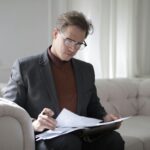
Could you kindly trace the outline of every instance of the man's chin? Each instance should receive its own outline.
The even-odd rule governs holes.
[[[71,58],[66,58],[62,61],[70,61]]]
[[[69,61],[72,57],[68,56],[65,56],[61,58],[63,59],[61,60],[65,61]]]

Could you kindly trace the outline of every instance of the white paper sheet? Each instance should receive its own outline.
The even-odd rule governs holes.
[[[100,123],[101,122],[103,121],[99,119],[92,118],[81,116],[78,115],[64,108],[59,115],[56,120],[57,120],[57,127],[87,127],[94,126]]]

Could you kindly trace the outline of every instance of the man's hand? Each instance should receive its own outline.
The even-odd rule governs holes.
[[[51,117],[55,114],[54,113],[51,109],[47,108],[44,108],[40,114],[39,114],[37,119],[33,121],[32,126],[33,124],[34,131],[41,132],[45,129],[49,129],[54,130],[56,126],[56,120],[53,118]]]
[[[104,122],[107,122],[116,120],[120,118],[121,117],[116,116],[112,114],[108,114],[103,117]],[[117,127],[118,129],[121,125],[121,122],[117,123]]]
[[[121,117],[118,117],[112,114],[108,114],[103,117],[104,122],[107,122],[119,119]]]

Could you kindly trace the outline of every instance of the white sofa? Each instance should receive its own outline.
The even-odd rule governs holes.
[[[100,79],[96,80],[97,92],[100,98],[102,105],[106,108],[107,112],[112,113],[119,115],[123,117],[128,116],[133,116],[129,119],[124,121],[123,122],[119,131],[123,137],[125,141],[125,150],[150,150],[150,79]],[[2,133],[0,139],[0,145],[5,145],[9,147],[8,149],[15,150],[23,150],[23,140],[26,143],[28,148],[24,148],[26,150],[30,150],[29,146],[34,147],[33,130],[32,132],[29,116],[17,107],[15,105],[15,109],[13,108],[7,114],[8,118],[3,118],[1,114],[2,112],[6,113],[6,110],[0,108],[0,119],[7,119],[6,123],[9,124],[5,126],[5,120],[2,126],[0,122],[0,133]],[[8,119],[12,114],[15,115],[20,113],[20,116],[22,116],[22,113],[27,117],[21,124],[22,121],[18,121],[12,118]],[[12,144],[15,143],[22,148],[11,148],[15,145]],[[26,128],[21,126],[26,123],[28,127]],[[13,122],[13,130],[11,130],[12,126],[11,121]],[[7,141],[10,144],[3,144]],[[15,142],[11,143],[12,138]],[[17,141],[21,141],[21,145]],[[0,85],[1,88],[5,85]],[[6,148],[1,150],[7,150]],[[3,106],[0,105],[0,107],[4,107]],[[27,136],[22,136],[25,134]],[[19,119],[23,119],[22,117]],[[29,126],[28,124],[29,121]],[[9,128],[9,133],[8,131]]]
[[[150,79],[100,79],[96,81],[97,91],[98,94],[100,98],[102,105],[106,108],[107,112],[112,113],[119,115],[123,117],[128,116],[133,116],[129,119],[122,122],[121,128],[117,131],[119,131],[123,137],[125,141],[125,150],[150,150]]]
[[[26,111],[22,108],[14,103],[2,98],[0,98],[0,150],[33,150],[35,149],[34,136],[31,119]]]

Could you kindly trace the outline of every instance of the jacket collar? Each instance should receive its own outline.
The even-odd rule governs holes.
[[[43,52],[39,60],[39,64],[41,65],[45,65],[49,63],[48,53],[48,49],[47,48],[45,52],[44,50],[44,54]]]

